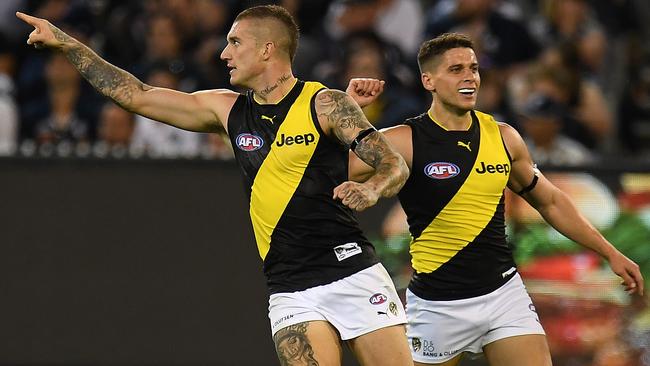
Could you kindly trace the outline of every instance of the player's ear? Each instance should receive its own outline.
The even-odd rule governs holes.
[[[268,60],[275,51],[275,44],[272,42],[266,42],[263,47],[262,50],[262,56],[264,60]]]
[[[435,89],[435,78],[430,72],[426,71],[421,74],[421,81],[424,88],[429,91],[433,92],[437,91]]]

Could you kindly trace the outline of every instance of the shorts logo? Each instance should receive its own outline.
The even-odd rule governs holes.
[[[238,135],[235,142],[238,148],[243,151],[250,152],[258,150],[265,144],[262,138],[256,135],[248,133],[243,133]]]
[[[536,313],[536,306],[535,308],[534,304],[530,303],[532,304],[529,304],[529,310]]]
[[[438,357],[438,353],[436,351],[435,353],[435,348],[434,343],[430,340],[424,340],[423,345],[423,356],[434,357]],[[442,356],[442,354],[439,355]]]
[[[515,272],[516,270],[516,268],[514,267],[512,267],[506,271],[502,273],[502,277],[505,278],[509,276]]]
[[[456,165],[452,163],[444,162],[435,162],[427,165],[424,169],[425,175],[433,179],[439,180],[452,178],[456,176],[460,173],[460,168]]]
[[[394,303],[396,302],[390,302],[389,304],[389,308],[388,308],[391,313],[395,316],[399,315],[398,314],[398,309],[396,304]]]
[[[273,323],[273,324],[274,329],[276,327],[283,322],[290,319],[294,317],[294,315],[292,314],[284,316],[283,317],[277,320]]]
[[[386,295],[380,293],[376,293],[369,298],[369,302],[373,305],[378,305],[382,304],[388,300],[387,296],[384,296]]]
[[[361,253],[362,251],[361,247],[356,243],[347,243],[333,248],[334,252],[337,257],[338,261],[342,261],[350,257]]]
[[[412,347],[414,352],[416,352],[420,351],[422,344],[420,339],[416,337],[415,337],[413,338],[412,339]]]

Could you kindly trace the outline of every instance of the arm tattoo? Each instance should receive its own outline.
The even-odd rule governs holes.
[[[383,182],[384,187],[382,194],[386,197],[391,197],[398,193],[401,188],[408,178],[408,169],[403,159],[399,156],[391,149],[382,133],[378,132],[374,132],[364,138],[357,146],[355,153],[365,162],[375,168],[375,174],[368,180],[373,180]]]
[[[363,129],[371,127],[360,107],[344,92],[335,90],[326,90],[318,94],[317,100],[323,110],[318,114],[327,120],[329,125],[333,127],[334,132],[339,141],[347,145],[351,144],[355,136],[350,137],[352,131],[345,130]]]
[[[102,94],[112,99],[118,104],[126,109],[130,109],[134,94],[139,91],[145,91],[151,89],[151,87],[143,83],[129,73],[109,63],[97,55],[94,51],[68,35],[56,27],[52,25],[51,29],[56,39],[64,43],[63,52],[68,59],[78,70],[85,79],[97,90]]]
[[[279,359],[282,366],[306,365],[311,366],[318,366],[319,364],[314,357],[314,352],[306,334],[308,323],[304,322],[281,329],[273,337]]]
[[[356,147],[355,152],[359,158],[374,168],[376,173],[366,182],[372,184],[382,196],[389,197],[397,194],[408,178],[408,168],[403,160],[389,145],[382,133],[373,132],[361,140]],[[346,93],[335,90],[327,90],[318,94],[317,101],[320,107],[319,117],[325,118],[333,129],[334,133],[343,144],[350,145],[356,136],[357,131],[372,127],[366,118],[361,109]]]

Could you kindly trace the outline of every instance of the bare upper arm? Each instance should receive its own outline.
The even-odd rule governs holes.
[[[518,192],[529,185],[533,178],[535,173],[535,167],[531,157],[524,141],[520,134],[512,127],[506,123],[498,122],[502,137],[508,152],[512,160],[512,165],[508,183],[508,187],[514,192]]]
[[[504,142],[512,159],[512,166],[508,186],[513,192],[518,193],[530,186],[536,174],[538,178],[532,190],[522,196],[523,198],[536,208],[550,201],[553,196],[553,191],[557,189],[553,184],[544,177],[542,173],[538,170],[531,157],[527,147],[522,137],[514,128],[507,124],[499,122],[499,126]]]
[[[216,132],[222,127],[227,130],[227,122],[229,113],[239,94],[230,90],[225,89],[209,90],[192,93],[187,93],[171,89],[155,87],[149,87],[134,100],[132,111],[150,118],[187,130],[201,132]]]
[[[403,157],[409,169],[412,170],[412,157],[413,153],[412,144],[412,134],[411,127],[407,125],[399,125],[390,128],[382,129],[381,131],[395,151]],[[353,181],[362,182],[368,179],[374,171],[374,168],[364,162],[355,153],[349,153],[349,179]]]

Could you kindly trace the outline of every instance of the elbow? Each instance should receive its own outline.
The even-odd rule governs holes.
[[[152,89],[152,87],[140,82],[136,85],[126,85],[122,88],[119,88],[111,97],[115,103],[124,109],[132,113],[141,114],[145,106],[144,101],[146,92]]]

